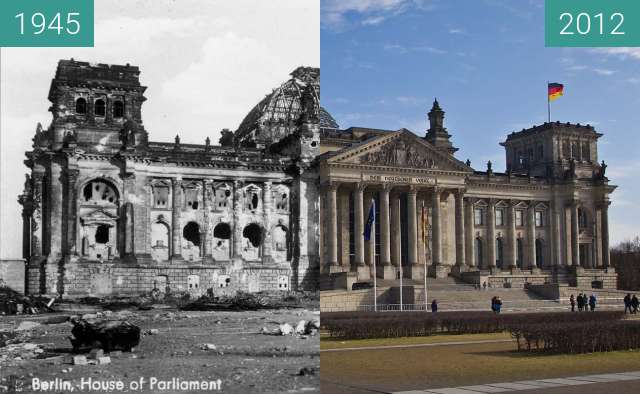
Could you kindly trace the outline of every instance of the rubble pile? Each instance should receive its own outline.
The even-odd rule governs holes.
[[[31,314],[36,314],[50,312],[55,312],[52,308],[55,299],[51,298],[49,299],[42,297],[25,296],[14,290],[6,286],[0,286],[0,315]]]
[[[210,294],[201,296],[199,299],[185,305],[181,309],[185,310],[200,311],[255,311],[261,309],[273,308],[274,307],[267,298],[258,294],[239,292],[232,296],[214,296]]]
[[[288,335],[297,335],[306,338],[307,335],[316,336],[320,327],[320,322],[318,318],[313,320],[300,320],[294,325],[287,323],[280,324],[276,329],[270,330],[266,327],[262,327],[261,334],[266,335],[285,336]]]
[[[75,317],[70,320],[74,326],[72,329],[72,337],[69,338],[73,346],[74,352],[78,352],[89,349],[100,348],[107,352],[114,350],[130,351],[139,344],[140,338],[140,328],[126,321],[120,320],[106,320],[98,318],[90,318],[88,319]]]

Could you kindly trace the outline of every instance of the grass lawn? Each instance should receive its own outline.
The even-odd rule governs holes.
[[[321,336],[320,349],[334,349],[393,345],[405,345],[430,344],[448,342],[478,341],[487,340],[500,340],[511,339],[511,335],[505,331],[504,333],[476,334],[463,334],[459,335],[439,334],[430,336],[420,337],[384,338],[375,339],[345,340]]]
[[[500,343],[452,345],[434,347],[333,352],[321,352],[321,380],[351,386],[391,391],[470,385],[533,379],[564,377],[589,374],[640,370],[640,351],[630,351],[577,355],[546,355],[515,352],[516,344],[511,342]],[[452,342],[509,338],[508,334],[481,334],[477,335],[439,335],[431,337],[349,341],[321,340],[321,348],[340,346],[345,347],[433,343],[428,341]]]

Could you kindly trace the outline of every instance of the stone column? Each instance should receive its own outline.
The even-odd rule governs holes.
[[[263,186],[263,225],[265,237],[262,248],[262,260],[263,264],[268,264],[272,263],[272,237],[271,230],[272,226],[271,224],[272,202],[272,183],[267,181]]]
[[[242,258],[242,230],[240,220],[242,209],[242,199],[243,201],[242,184],[238,181],[234,181],[233,215],[233,249],[232,254],[234,261],[239,262]]]
[[[595,261],[596,267],[601,268],[603,267],[602,238],[602,206],[598,205],[594,216],[595,222],[594,228],[595,238]]]
[[[602,231],[601,229],[602,237],[602,260],[603,268],[608,269],[610,268],[610,259],[609,236],[608,208],[611,201],[605,200],[602,205],[601,212]]]
[[[182,181],[180,178],[172,179],[172,226],[171,224],[172,232],[172,258],[181,258],[181,246],[182,232],[180,220],[180,216],[182,208]]]
[[[210,224],[210,215],[209,215],[211,206],[210,204],[211,196],[212,180],[208,179],[203,182],[203,227],[200,234],[202,249],[202,255],[204,259],[211,259],[211,247],[212,235],[209,234]]]
[[[31,216],[31,256],[42,256],[43,226],[42,197],[43,184],[44,174],[34,172],[32,178],[33,182],[32,197],[32,207],[33,211],[30,216]]]
[[[332,273],[337,271],[338,262],[337,227],[337,191],[338,185],[335,183],[330,183],[327,187],[326,195],[327,201],[327,208],[328,212],[327,219],[328,264]]]
[[[380,214],[380,260],[381,272],[378,272],[379,276],[385,279],[395,279],[396,276],[395,271],[391,266],[391,257],[390,246],[391,242],[390,225],[389,195],[391,189],[389,185],[384,185],[380,193],[380,208],[379,206]]]
[[[402,262],[401,224],[400,207],[401,200],[400,199],[400,193],[392,193],[390,198],[391,210],[391,261],[393,265],[399,269]]]
[[[370,267],[371,271],[372,275],[375,264],[376,256],[376,235],[375,222],[371,229],[369,241],[365,241],[365,260]],[[373,193],[368,195],[365,214],[365,223],[368,219],[368,216],[375,199],[375,195]],[[380,219],[376,217],[376,220]]]
[[[442,264],[441,235],[441,221],[440,214],[441,210],[440,197],[440,190],[434,187],[432,195],[432,265],[435,267]]]
[[[495,200],[491,199],[490,198],[489,203],[487,210],[487,243],[486,241],[487,248],[487,252],[488,266],[492,271],[496,271],[496,252],[495,248],[496,244],[495,227]]]
[[[76,185],[79,174],[79,170],[75,169],[67,169],[66,173],[67,185],[67,228],[67,253],[71,255],[77,255],[77,247],[76,243],[77,231],[77,211],[76,207],[77,197]],[[109,238],[112,243],[114,238]]]
[[[517,269],[517,245],[516,234],[517,236],[516,227],[516,211],[515,207],[516,205],[516,201],[512,201],[509,206],[508,211],[508,223],[509,227],[508,232],[508,237],[509,259],[508,263],[510,269]]]
[[[465,250],[466,259],[470,269],[474,270],[477,268],[476,265],[474,247],[474,216],[473,199],[467,198],[464,205],[466,218],[465,222],[466,226],[465,232],[466,231],[465,241],[466,245]]]
[[[350,191],[343,188],[337,193],[338,209],[338,259],[339,265],[343,267],[343,271],[348,272],[350,269],[350,234],[349,217]]]
[[[535,245],[536,237],[535,230],[536,232],[535,215],[535,202],[531,200],[528,210],[527,226],[528,230],[527,232],[527,236],[529,247],[528,256],[529,264],[529,268],[542,268],[537,266],[536,261],[536,249]]]
[[[578,203],[575,199],[571,204],[571,249],[572,265],[576,266],[576,267],[580,266],[579,251],[579,232],[578,209]]]
[[[408,193],[407,203],[408,229],[408,264],[413,266],[418,264],[417,255],[417,193],[417,189],[411,188]]]
[[[361,267],[365,265],[364,254],[364,203],[363,198],[364,184],[357,184],[354,191],[354,221],[355,219],[354,228],[355,260],[355,266]]]
[[[455,194],[455,217],[456,249],[456,265],[458,269],[462,269],[466,266],[465,243],[465,238],[464,199],[464,194],[462,190],[458,190]]]
[[[551,256],[552,260],[552,264],[557,266],[561,265],[562,255],[561,223],[561,210],[562,204],[558,200],[554,200],[551,211],[551,228],[552,232],[551,236],[552,240],[553,248]]]

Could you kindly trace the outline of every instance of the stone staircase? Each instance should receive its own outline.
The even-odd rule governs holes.
[[[491,307],[491,298],[498,295],[502,300],[502,312],[531,312],[564,311],[570,310],[569,302],[564,299],[553,299],[545,298],[527,289],[515,288],[495,288],[479,289],[474,285],[462,282],[452,277],[446,278],[427,278],[427,305],[434,299],[438,300],[438,311],[488,311]],[[330,303],[324,303],[328,311],[334,311],[341,306],[339,294],[345,294],[345,305],[350,305],[346,310],[365,310],[372,309],[373,295],[373,289],[354,292],[331,292],[332,299]],[[403,283],[403,309],[408,310],[413,309],[424,310],[425,305],[424,288],[424,281],[405,279]],[[399,290],[400,282],[396,280],[378,280],[378,308],[384,310],[399,310]],[[602,310],[623,309],[622,302],[618,297],[598,296],[597,309]],[[363,293],[360,301],[354,304],[353,299],[356,293]]]

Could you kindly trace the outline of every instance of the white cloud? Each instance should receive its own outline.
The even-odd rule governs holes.
[[[592,71],[600,75],[606,76],[610,76],[616,73],[618,71],[606,69],[594,68]]]
[[[595,53],[618,56],[623,59],[630,58],[628,57],[635,59],[640,60],[640,47],[612,47],[610,48],[596,48],[592,50]]]
[[[372,17],[369,17],[363,20],[361,23],[366,26],[369,25],[377,25],[384,21],[386,18],[383,16],[376,16]]]
[[[456,28],[452,28],[448,30],[449,34],[458,35],[465,34],[465,31],[462,29]]]

